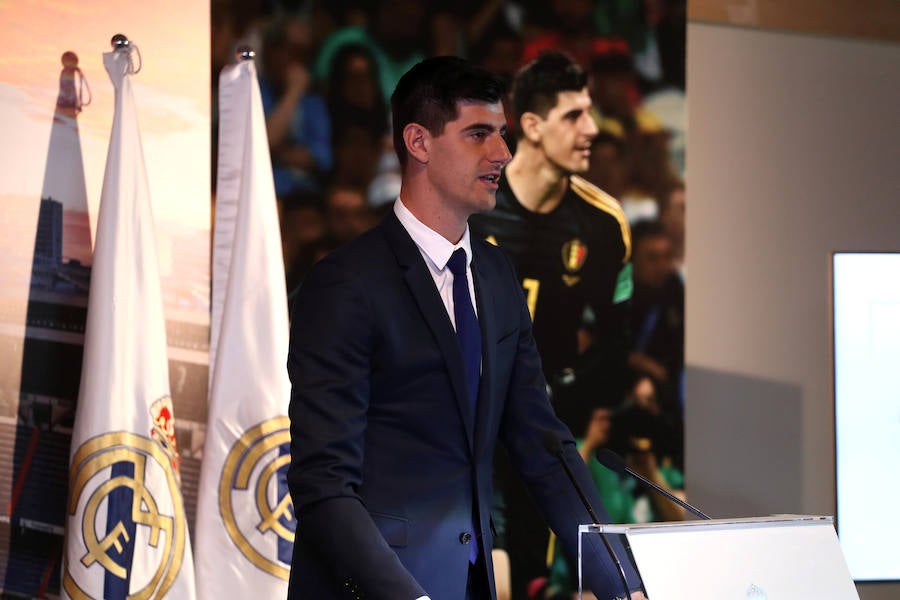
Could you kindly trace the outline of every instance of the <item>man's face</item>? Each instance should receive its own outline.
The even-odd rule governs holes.
[[[606,445],[609,441],[611,426],[611,411],[606,408],[598,408],[593,411],[591,420],[589,422],[585,438],[590,440],[596,444],[602,446]]]
[[[446,124],[442,133],[436,137],[431,137],[427,173],[430,184],[441,197],[445,206],[464,218],[475,213],[493,209],[501,170],[512,157],[503,138],[506,124],[502,103],[458,102],[458,118]]]
[[[633,257],[633,274],[635,283],[654,289],[662,288],[666,281],[674,271],[673,255],[670,241],[666,236],[647,236],[635,246]]]
[[[348,104],[366,109],[372,109],[380,92],[374,70],[374,65],[365,55],[352,56],[344,66],[343,89],[337,91]]]
[[[598,132],[598,128],[590,114],[591,101],[587,88],[577,91],[566,91],[557,93],[557,103],[539,123],[542,150],[548,161],[566,173],[584,173],[588,170],[592,142]]]
[[[344,242],[351,240],[367,230],[374,224],[371,210],[362,194],[358,191],[347,189],[336,189],[331,192],[327,199],[327,214],[330,228],[332,232],[339,241]]]
[[[633,76],[629,73],[595,73],[591,79],[591,83],[594,99],[603,115],[620,119],[630,117],[634,112],[631,102],[631,92],[634,80]]]
[[[685,227],[686,203],[685,189],[675,189],[670,194],[667,208],[659,217],[660,221],[666,229],[670,236],[680,242],[683,242]]]

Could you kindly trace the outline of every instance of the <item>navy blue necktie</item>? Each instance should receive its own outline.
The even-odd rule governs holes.
[[[459,248],[453,252],[447,264],[454,277],[453,284],[453,297],[456,331],[464,359],[466,381],[474,417],[478,394],[481,365],[481,353],[482,343],[480,330],[476,315],[471,301],[466,270],[467,264],[465,249]]]
[[[467,273],[467,262],[465,250],[460,248],[453,252],[447,264],[454,277],[453,284],[453,293],[454,315],[457,335],[463,355],[467,388],[471,404],[473,418],[474,418],[479,386],[481,365],[481,333],[469,291]],[[469,552],[469,560],[473,565],[477,561],[479,550],[477,539],[471,539],[471,544]],[[477,531],[473,518],[472,526],[473,532]]]

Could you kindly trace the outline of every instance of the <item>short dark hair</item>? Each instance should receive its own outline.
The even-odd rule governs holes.
[[[676,191],[686,191],[685,183],[678,176],[672,176],[664,179],[662,183],[658,186],[658,190],[656,196],[658,207],[658,212],[661,216],[669,209],[672,194]]]
[[[546,51],[520,69],[514,80],[512,93],[514,116],[517,122],[525,112],[532,112],[543,117],[557,104],[557,93],[567,91],[580,91],[587,86],[587,74],[571,58],[559,51]]]
[[[646,240],[663,237],[667,237],[666,231],[663,225],[657,219],[643,219],[638,221],[631,226],[631,237],[633,253],[638,246]]]
[[[502,101],[506,86],[499,77],[461,58],[453,56],[440,56],[426,59],[415,65],[401,77],[391,97],[391,103],[394,147],[401,165],[405,167],[408,157],[403,135],[404,128],[411,123],[419,123],[435,136],[441,135],[446,124],[458,117],[458,101],[476,101],[488,103],[496,103]]]

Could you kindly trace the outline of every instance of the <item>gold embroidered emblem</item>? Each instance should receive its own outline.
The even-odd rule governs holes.
[[[587,246],[580,239],[576,238],[563,244],[562,249],[562,261],[565,268],[568,273],[576,273],[582,268],[586,260],[588,252]]]
[[[562,262],[564,267],[567,272],[562,275],[562,280],[568,287],[572,287],[580,281],[580,275],[575,275],[583,266],[586,260],[588,252],[587,246],[577,237],[563,244],[561,251]]]
[[[94,571],[99,568],[120,579],[130,579],[129,568],[118,562],[130,552],[139,551],[157,567],[146,581],[132,581],[128,599],[163,598],[172,586],[181,568],[187,541],[187,533],[183,503],[170,456],[158,441],[128,432],[112,432],[87,440],[73,456],[69,483],[70,495],[67,508],[69,535],[74,535],[73,527],[80,526],[85,553],[73,563],[66,560],[63,571],[63,587],[71,598],[79,600],[93,598],[98,591],[91,589],[91,582],[99,581]],[[115,506],[110,495],[116,494],[120,498],[130,496],[130,507]],[[114,525],[115,514],[122,516]]]
[[[274,576],[287,581],[289,576],[290,556],[282,560],[268,549],[273,545],[260,543],[274,534],[281,541],[293,543],[296,524],[292,500],[284,485],[279,486],[279,473],[290,464],[290,455],[279,451],[282,446],[290,443],[289,417],[281,416],[263,422],[244,433],[233,445],[224,463],[219,488],[219,505],[228,535],[244,556],[256,566]]]

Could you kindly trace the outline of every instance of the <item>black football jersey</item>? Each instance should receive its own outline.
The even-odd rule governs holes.
[[[535,213],[522,206],[515,197],[505,177],[501,178],[495,210],[471,216],[469,222],[472,233],[506,250],[511,257],[521,281],[534,324],[534,333],[548,380],[552,382],[563,374],[578,368],[579,360],[577,333],[579,327],[587,326],[594,339],[594,347],[600,350],[602,369],[624,369],[628,348],[628,315],[626,310],[632,289],[630,258],[630,230],[624,213],[615,199],[584,179],[573,175],[561,202],[551,213],[543,214]]]

